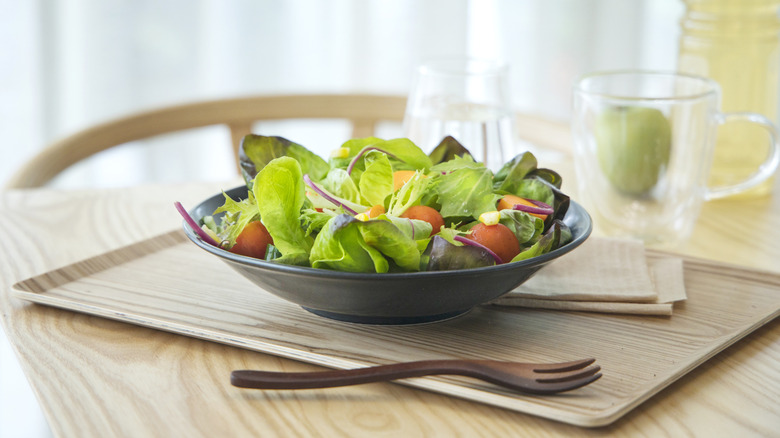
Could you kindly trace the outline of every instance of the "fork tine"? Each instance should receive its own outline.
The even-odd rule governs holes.
[[[562,363],[542,364],[535,364],[533,370],[534,372],[543,373],[555,373],[581,369],[595,362],[596,358],[588,358],[580,360]]]
[[[602,373],[598,373],[576,380],[552,383],[539,383],[531,387],[527,388],[527,392],[531,392],[537,394],[550,394],[568,391],[583,387],[597,380],[602,377]]]
[[[538,383],[549,383],[568,382],[582,378],[591,376],[599,372],[602,368],[598,365],[593,365],[586,368],[582,369],[553,374],[544,373],[535,379]]]

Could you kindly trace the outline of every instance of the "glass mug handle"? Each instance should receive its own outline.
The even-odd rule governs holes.
[[[747,112],[735,112],[719,114],[718,121],[719,124],[724,124],[731,121],[745,121],[757,124],[765,128],[768,132],[770,136],[770,149],[767,158],[759,167],[757,171],[752,174],[744,181],[736,184],[713,188],[708,189],[704,199],[709,200],[717,199],[743,192],[757,186],[769,178],[777,169],[780,162],[780,134],[776,126],[767,118],[759,114]]]

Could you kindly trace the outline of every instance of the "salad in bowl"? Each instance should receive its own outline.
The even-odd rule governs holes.
[[[561,191],[561,176],[553,170],[540,167],[531,152],[520,153],[494,172],[473,159],[469,151],[452,137],[447,137],[428,155],[407,138],[385,140],[373,137],[349,140],[333,151],[327,161],[300,145],[280,137],[247,135],[240,145],[240,167],[246,184],[209,199],[188,213],[178,204],[186,223],[185,230],[192,241],[219,257],[258,285],[315,313],[347,321],[390,323],[435,320],[461,313],[510,291],[548,262],[575,248],[589,236],[592,224],[586,212]]]

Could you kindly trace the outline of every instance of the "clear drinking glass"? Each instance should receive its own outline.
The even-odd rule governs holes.
[[[418,68],[409,96],[404,122],[404,134],[428,153],[447,136],[452,136],[471,152],[476,160],[484,162],[488,167],[496,171],[509,157],[514,137],[514,123],[508,90],[508,66],[498,61],[468,58],[445,58],[427,62]]]
[[[753,113],[720,113],[719,108],[719,88],[716,82],[702,77],[671,73],[620,71],[585,75],[577,81],[573,91],[573,114],[574,160],[580,200],[593,217],[597,229],[604,234],[639,238],[654,246],[674,246],[687,238],[691,232],[703,201],[739,193],[761,184],[775,172],[780,161],[777,129],[766,117]],[[717,125],[733,121],[757,123],[768,131],[771,144],[768,155],[758,169],[744,181],[736,184],[711,188],[706,185],[713,159]]]

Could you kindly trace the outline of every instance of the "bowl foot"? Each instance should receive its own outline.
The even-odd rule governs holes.
[[[344,314],[308,308],[302,306],[302,308],[316,315],[335,320],[345,322],[374,325],[400,325],[421,324],[439,322],[458,317],[467,313],[472,309],[444,313],[440,314],[419,316],[401,317],[366,316],[358,315]]]

